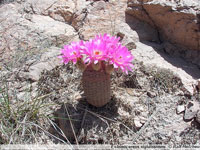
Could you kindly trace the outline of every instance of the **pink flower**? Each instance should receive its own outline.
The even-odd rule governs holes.
[[[127,74],[128,74],[128,71],[132,71],[133,66],[132,61],[133,61],[133,57],[132,55],[124,45],[123,47],[120,43],[117,48],[116,46],[116,49],[111,52],[110,55],[111,56],[109,62],[111,64],[113,64],[114,68],[119,68],[124,72]]]
[[[109,52],[111,50],[116,48],[119,44],[119,42],[120,38],[115,36],[111,36],[108,34],[104,34],[103,36],[99,34],[99,36],[98,34],[95,38],[95,40],[99,40],[98,39],[104,42],[105,43],[106,43],[108,51]]]
[[[100,39],[92,39],[94,40],[90,40],[84,44],[83,54],[87,55],[86,56],[85,62],[97,64],[99,61],[106,60],[107,52],[107,43]]]
[[[79,69],[80,67],[80,62],[84,71],[86,67],[85,63],[89,65],[90,64],[92,63],[93,67],[97,70],[98,70],[99,64],[101,69],[101,61],[106,62],[104,63],[108,66],[104,69],[107,69],[107,72],[112,72],[114,66],[115,69],[120,69],[124,72],[128,73],[128,71],[132,71],[133,66],[132,62],[133,58],[132,54],[128,51],[129,50],[118,41],[121,39],[115,36],[111,36],[107,34],[102,35],[98,34],[100,35],[95,36],[95,38],[90,40],[86,42],[81,41],[79,42],[74,42],[69,45],[65,45],[63,50],[62,48],[61,53],[63,54],[60,56],[65,64],[71,61],[75,64],[79,64]]]
[[[61,54],[63,55],[60,56],[65,64],[66,64],[71,61],[75,64],[76,63],[77,63],[78,58],[82,58],[81,51],[83,45],[83,41],[79,41],[81,42],[72,42],[71,45],[66,45],[65,44],[64,49],[61,50]]]
[[[119,40],[120,38],[109,36],[111,35],[105,34],[103,36],[99,34],[100,35],[95,36],[95,38],[94,39],[89,41],[85,43],[85,49],[83,53],[87,56],[87,57],[85,61],[86,62],[92,63],[93,61],[95,64],[98,63],[100,61],[105,60],[103,61],[108,61],[110,53],[109,55],[109,53],[115,49],[119,44]]]

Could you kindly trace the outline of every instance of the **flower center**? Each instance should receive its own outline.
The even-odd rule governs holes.
[[[74,50],[73,54],[76,55],[77,54]]]
[[[98,59],[101,59],[102,57],[102,51],[96,50],[94,52],[94,57]]]
[[[100,55],[101,53],[101,52],[97,50],[95,51],[94,52],[95,55]]]

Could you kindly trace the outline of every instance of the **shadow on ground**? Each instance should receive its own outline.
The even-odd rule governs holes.
[[[74,106],[71,104],[67,103],[63,103],[60,109],[55,112],[54,111],[55,121],[55,122],[57,126],[55,129],[55,126],[51,126],[50,130],[49,132],[54,135],[72,144],[76,144],[78,142],[79,144],[83,143],[84,144],[103,144],[106,142],[104,136],[103,138],[104,134],[105,131],[109,132],[109,126],[110,122],[113,122],[118,115],[118,108],[116,104],[116,98],[112,97],[111,101],[109,103],[102,107],[98,108],[91,105],[87,103],[87,102],[84,98],[78,99],[79,102]],[[98,137],[94,137],[96,136],[91,132],[95,132],[96,131],[102,131],[102,133],[98,132]],[[62,136],[62,130],[65,136]]]

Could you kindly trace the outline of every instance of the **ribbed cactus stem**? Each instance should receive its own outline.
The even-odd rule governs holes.
[[[105,66],[101,66],[103,67],[101,69],[97,71],[93,69],[91,65],[89,65],[85,70],[83,73],[82,80],[84,93],[88,102],[89,103],[94,106],[99,107],[100,107],[106,104],[110,101],[111,97],[110,84],[110,74],[107,74],[105,70]]]

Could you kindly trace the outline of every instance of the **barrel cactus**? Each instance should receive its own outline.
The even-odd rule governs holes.
[[[132,63],[133,57],[129,50],[119,42],[120,39],[114,36],[111,36],[107,34],[102,35],[98,35],[93,39],[88,40],[90,41],[85,41],[73,42],[69,45],[65,45],[63,49],[61,50],[61,54],[60,58],[62,58],[63,63],[67,64],[67,63],[71,62],[77,66],[83,72],[82,76],[82,80],[84,93],[89,104],[94,106],[99,107],[103,106],[109,102],[111,98],[110,79],[110,75],[114,70],[119,69],[128,74],[128,71],[133,71],[133,65]]]

